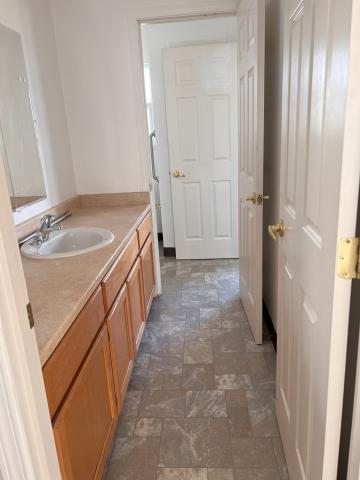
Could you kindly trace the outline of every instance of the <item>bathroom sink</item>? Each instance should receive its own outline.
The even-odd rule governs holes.
[[[43,243],[38,245],[31,245],[31,239],[21,247],[21,251],[24,256],[37,259],[52,259],[69,257],[91,252],[100,249],[113,242],[114,236],[112,232],[105,229],[93,227],[77,227],[50,232],[48,240]]]

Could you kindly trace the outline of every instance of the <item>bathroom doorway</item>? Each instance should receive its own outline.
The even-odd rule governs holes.
[[[236,21],[235,15],[173,22],[151,23],[141,23],[141,33],[144,68],[144,76],[150,149],[152,162],[152,179],[155,193],[158,230],[163,241],[165,256],[175,256],[179,259],[238,258],[237,166]]]

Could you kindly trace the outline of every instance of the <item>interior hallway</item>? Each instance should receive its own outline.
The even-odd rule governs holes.
[[[106,479],[114,480],[286,480],[288,476],[275,414],[275,372],[276,356],[269,336],[260,347],[253,342],[248,323],[239,298],[238,260],[179,261],[161,257],[163,295],[154,301],[135,365],[118,427]]]

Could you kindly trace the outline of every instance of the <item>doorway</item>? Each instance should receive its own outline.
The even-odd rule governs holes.
[[[237,140],[236,21],[235,16],[220,17],[163,23],[149,23],[141,25],[141,33],[144,67],[144,73],[152,165],[152,175],[157,206],[156,212],[158,229],[163,239],[165,256],[175,255],[179,259],[238,258],[237,193]]]

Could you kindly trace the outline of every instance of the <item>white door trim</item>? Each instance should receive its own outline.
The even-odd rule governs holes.
[[[348,92],[348,96],[343,154],[345,163],[344,173],[347,165],[357,161],[358,169],[360,169],[360,138],[359,134],[360,116],[360,67],[359,63],[360,53],[360,0],[353,0],[350,55],[350,62]],[[359,343],[354,404],[348,466],[348,480],[360,480],[360,345]],[[342,189],[347,193],[347,198],[344,198],[344,208],[357,197],[359,189],[359,178],[360,172],[355,172],[350,179],[346,178],[346,189]],[[343,225],[344,235],[356,235],[351,225]]]
[[[26,309],[28,299],[24,275],[15,230],[2,159],[0,159],[0,324],[0,477],[7,480],[20,479],[32,480],[47,479],[61,479],[43,380],[42,372],[34,330],[30,330]]]

